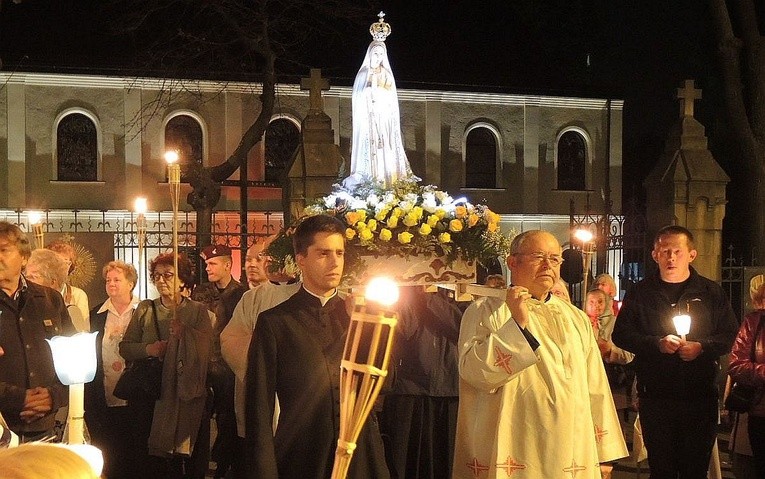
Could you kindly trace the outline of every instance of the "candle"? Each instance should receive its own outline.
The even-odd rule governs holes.
[[[684,341],[690,329],[691,319],[690,315],[686,314],[678,314],[673,318],[673,322],[675,326],[678,336],[679,334]]]

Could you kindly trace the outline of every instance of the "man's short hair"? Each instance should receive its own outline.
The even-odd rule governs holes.
[[[682,226],[678,225],[669,225],[663,227],[658,231],[654,237],[654,247],[658,244],[662,237],[666,236],[677,235],[682,235],[686,236],[688,245],[690,249],[694,249],[694,237],[690,230]]]
[[[4,221],[0,221],[0,237],[5,239],[10,243],[16,246],[24,259],[28,259],[31,254],[31,246],[29,240],[26,235],[17,225]]]
[[[306,255],[308,248],[314,243],[314,236],[318,233],[332,233],[340,234],[345,242],[345,226],[340,220],[333,216],[325,215],[316,215],[304,219],[297,227],[293,236],[293,248],[296,255]]]
[[[513,239],[510,246],[510,255],[518,254],[524,242],[530,238],[539,234],[547,232],[544,230],[530,230],[517,234]]]
[[[51,283],[57,282],[60,288],[66,283],[68,276],[68,270],[69,266],[63,258],[57,253],[49,249],[42,249],[38,248],[31,252],[26,267],[37,266],[41,276]]]

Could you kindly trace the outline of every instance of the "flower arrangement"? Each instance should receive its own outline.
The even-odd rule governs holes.
[[[447,265],[458,259],[483,261],[507,254],[510,240],[499,231],[500,216],[483,205],[473,205],[463,198],[457,199],[431,185],[423,186],[404,178],[385,190],[380,182],[368,180],[348,191],[336,184],[333,192],[307,207],[304,212],[306,217],[321,214],[334,215],[346,224],[346,275],[352,275],[363,267],[363,255],[390,257],[433,256],[445,257]],[[272,269],[293,272],[295,268],[290,237],[296,224],[280,233],[267,250],[272,259]]]

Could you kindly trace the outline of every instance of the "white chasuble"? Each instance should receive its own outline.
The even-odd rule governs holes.
[[[473,303],[464,314],[459,339],[460,396],[453,478],[574,479],[600,479],[600,463],[615,460],[628,454],[593,331],[587,316],[571,304],[551,295],[547,303],[528,299],[529,319],[527,330],[540,344],[534,352],[502,299],[482,298]]]

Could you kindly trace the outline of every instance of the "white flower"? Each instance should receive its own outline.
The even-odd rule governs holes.
[[[377,195],[373,193],[367,197],[367,204],[370,206],[376,206],[379,202],[380,201]]]
[[[323,198],[324,202],[325,208],[332,209],[336,207],[337,196],[333,194],[331,194]]]
[[[304,214],[307,216],[314,216],[325,213],[325,208],[324,208],[319,204],[313,204],[315,205],[311,205],[307,206],[304,210]],[[331,208],[334,208],[334,204],[332,204]]]
[[[407,193],[404,197],[403,199],[406,201],[409,201],[416,204],[418,197],[418,195],[414,193]]]
[[[422,208],[429,213],[434,213],[437,208],[437,205],[435,195],[432,193],[424,193],[422,196],[423,200],[422,204]]]
[[[408,213],[414,207],[415,203],[412,201],[402,200],[398,205],[404,213]]]
[[[352,198],[350,202],[350,208],[354,210],[366,209],[367,208],[367,204],[365,200],[358,198]]]

